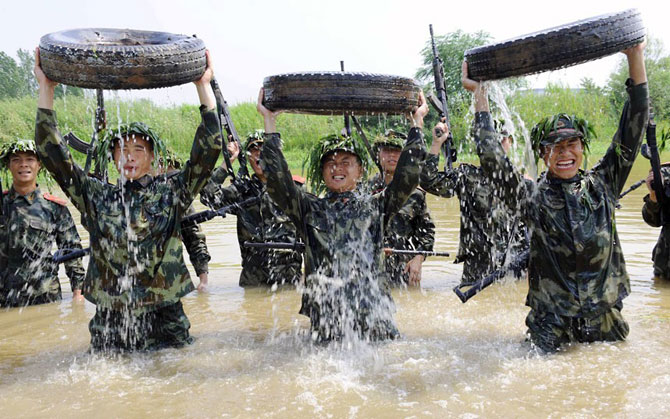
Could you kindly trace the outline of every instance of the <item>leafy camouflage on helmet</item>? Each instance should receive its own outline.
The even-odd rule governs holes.
[[[373,151],[376,155],[383,146],[395,148],[401,150],[404,146],[405,141],[407,137],[404,133],[399,132],[389,129],[384,134],[380,134],[375,137],[373,141]]]
[[[31,152],[36,154],[36,149],[34,141],[30,140],[22,139],[15,139],[15,140],[5,143],[0,146],[0,168],[5,169],[8,167],[9,157],[12,154],[18,152]]]
[[[145,124],[141,122],[130,122],[132,123],[122,125],[116,129],[110,129],[106,131],[97,145],[95,152],[98,164],[103,168],[107,167],[110,161],[113,161],[113,149],[115,141],[127,137],[131,137],[136,135],[144,138],[151,143],[153,149],[154,159],[152,165],[155,169],[160,162],[165,160],[167,155],[167,149],[164,141],[159,137],[157,133]]]
[[[183,161],[177,154],[170,150],[166,150],[165,157],[160,157],[160,165],[163,170],[175,169],[178,170],[183,166]]]
[[[305,167],[310,188],[313,193],[319,195],[326,190],[322,172],[322,164],[325,157],[337,151],[349,152],[356,155],[359,159],[363,168],[363,180],[367,179],[368,169],[370,162],[365,148],[356,137],[347,137],[335,134],[332,134],[320,139],[312,148],[306,159],[303,162],[303,172],[305,172]]]
[[[542,119],[532,130],[530,135],[533,149],[535,155],[536,161],[541,157],[540,153],[541,147],[559,142],[565,139],[579,137],[584,145],[586,154],[589,150],[589,145],[592,138],[597,138],[596,132],[586,119],[580,118],[574,115],[569,115],[564,113],[561,113]]]
[[[264,141],[264,135],[265,131],[262,129],[258,129],[256,130],[248,133],[247,136],[245,143],[244,148],[247,152],[253,145],[261,143],[261,145]]]

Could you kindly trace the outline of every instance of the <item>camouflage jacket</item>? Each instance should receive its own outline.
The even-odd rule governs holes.
[[[473,283],[499,267],[509,249],[510,234],[514,233],[512,254],[516,254],[516,248],[528,245],[525,241],[525,227],[517,221],[515,227],[514,214],[494,191],[494,186],[479,167],[464,162],[455,168],[441,172],[438,169],[439,155],[429,154],[421,177],[421,187],[429,193],[446,198],[458,196],[460,208],[460,222],[459,249],[456,262],[465,262],[462,283]]]
[[[208,273],[208,263],[211,259],[206,243],[206,237],[199,224],[192,224],[194,225],[183,226],[181,229],[182,240],[185,246],[191,262],[197,275],[199,276],[203,273]],[[196,212],[192,204],[186,211],[185,216],[191,215]]]
[[[228,186],[223,185],[229,172],[220,167],[215,169],[211,179],[201,192],[200,199],[203,204],[215,210],[256,196],[261,196],[261,202],[244,208],[235,210],[234,214],[237,218],[237,232],[242,260],[242,270],[239,282],[239,286],[261,286],[276,283],[294,283],[300,278],[302,261],[302,257],[299,252],[243,247],[244,242],[295,242],[296,238],[295,226],[270,198],[263,183],[255,174],[248,178],[238,177]]]
[[[654,276],[666,279],[670,279],[670,227],[666,222],[666,225],[662,225],[661,214],[662,207],[660,203],[651,201],[648,193],[644,198],[644,204],[642,210],[643,219],[649,225],[653,227],[662,227],[658,240],[652,252],[652,259],[654,263]],[[670,166],[664,164],[661,168],[661,172],[665,186],[670,184]],[[669,210],[665,209],[665,214],[670,214]]]
[[[102,308],[118,310],[125,309],[142,312],[178,302],[180,298],[194,289],[183,259],[180,221],[197,194],[207,181],[221,151],[220,126],[216,111],[207,111],[201,106],[202,122],[197,130],[189,159],[179,174],[168,178],[147,176],[121,185],[112,185],[89,176],[75,163],[57,128],[55,112],[38,108],[35,139],[39,158],[86,220],[85,226],[90,233],[91,255],[83,290],[87,299]]]
[[[526,304],[538,312],[550,312],[562,316],[592,318],[607,312],[629,294],[630,286],[615,221],[615,207],[640,147],[647,123],[649,110],[647,84],[632,86],[628,81],[629,100],[624,108],[619,127],[606,154],[590,171],[578,173],[574,178],[563,180],[545,176],[540,177],[537,183],[525,180],[506,157],[497,139],[490,113],[484,112],[475,115],[475,137],[478,144],[478,151],[484,172],[496,186],[496,190],[510,207],[519,209],[531,235],[531,254],[529,268],[529,289]]]
[[[3,196],[3,215],[0,222],[0,305],[22,305],[22,301],[48,294],[55,300],[61,298],[61,289],[58,277],[58,265],[53,262],[51,250],[54,244],[60,249],[81,249],[80,239],[72,217],[66,206],[58,199],[42,193],[39,188],[24,196],[19,195],[13,187]],[[82,289],[85,273],[81,259],[76,259],[64,263],[72,290]]]
[[[299,237],[306,243],[305,258],[305,288],[301,313],[310,316],[314,329],[315,319],[322,310],[318,304],[342,305],[338,302],[324,303],[328,287],[343,289],[352,310],[365,317],[373,305],[386,307],[382,314],[376,309],[375,325],[368,325],[371,335],[382,336],[388,331],[382,330],[386,325],[390,334],[395,328],[391,315],[393,304],[383,266],[384,229],[390,219],[400,210],[417,187],[425,153],[425,147],[420,129],[412,129],[398,163],[394,179],[382,192],[372,195],[359,189],[353,192],[329,193],[323,198],[312,195],[295,185],[281,149],[281,141],[279,133],[265,134],[262,165],[267,177],[268,193],[282,210],[296,225]]]
[[[435,231],[435,226],[427,207],[425,193],[417,188],[410,196],[405,204],[396,215],[389,220],[384,235],[384,246],[390,248],[397,249],[431,251],[433,250]],[[385,263],[386,271],[393,284],[408,283],[408,274],[404,272],[405,265],[415,256],[407,255],[392,254],[386,258]],[[386,186],[381,176],[378,174],[369,181],[369,188],[374,192],[381,192]]]

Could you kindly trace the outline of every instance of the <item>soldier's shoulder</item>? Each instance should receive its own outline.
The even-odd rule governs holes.
[[[53,195],[47,192],[43,193],[43,198],[51,202],[53,202],[59,205],[63,206],[67,206],[67,201],[64,199]]]

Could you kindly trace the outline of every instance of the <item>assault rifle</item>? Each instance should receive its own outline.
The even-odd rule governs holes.
[[[263,243],[246,241],[243,245],[244,247],[270,249],[278,249],[291,250],[299,252],[305,252],[305,244],[301,242],[265,242]],[[449,257],[449,253],[445,252],[439,252],[415,250],[396,249],[386,248],[384,250],[386,254],[422,255],[427,256]]]
[[[647,145],[647,149],[651,165],[654,178],[652,184],[652,188],[655,193],[657,202],[660,204],[661,208],[660,217],[661,225],[664,225],[670,221],[670,217],[666,214],[668,201],[670,203],[670,194],[669,185],[665,185],[663,179],[661,172],[661,165],[656,136],[656,125],[654,121],[654,114],[650,112],[646,133]]]
[[[473,284],[467,285],[459,285],[454,288],[453,291],[459,298],[464,303],[482,290],[505,276],[510,271],[514,272],[515,276],[520,277],[523,270],[527,269],[530,255],[530,248],[523,251],[509,264],[491,273],[485,277],[477,281]]]
[[[95,158],[95,151],[100,134],[107,128],[106,112],[104,102],[103,89],[96,89],[97,104],[95,116],[95,127],[90,144],[78,138],[73,132],[70,132],[63,137],[66,142],[74,149],[79,152],[87,155],[84,172],[88,174],[91,168],[92,163]],[[101,179],[106,176],[106,168],[101,168],[96,159],[95,172],[95,176]]]
[[[240,151],[238,157],[240,167],[238,173],[241,177],[249,177],[248,170],[246,163],[246,154],[244,150],[240,139],[231,117],[227,103],[222,94],[218,83],[214,77],[210,83],[215,95],[217,106],[217,113],[218,113],[221,125],[220,129],[224,146],[223,149],[223,155],[227,168],[229,174],[232,180],[235,180],[235,173],[234,173],[226,145],[230,139],[231,139],[237,143]],[[223,130],[225,129],[227,136],[223,137]]]
[[[181,219],[181,226],[184,227],[208,221],[218,216],[225,217],[227,213],[231,212],[237,208],[242,208],[249,205],[252,205],[260,201],[260,197],[252,197],[241,202],[225,206],[217,210],[207,210],[192,214]],[[53,261],[58,264],[74,259],[82,257],[90,253],[90,247],[82,249],[61,249],[57,250],[53,257]]]
[[[344,114],[344,132],[347,137],[350,137],[352,132],[351,130],[350,119],[349,115],[346,111]],[[340,67],[342,72],[344,72],[344,61],[340,60]]]
[[[457,158],[456,150],[452,148],[453,144],[453,137],[451,131],[449,113],[448,109],[446,85],[444,75],[444,67],[442,59],[439,57],[434,38],[432,23],[429,26],[433,57],[433,67],[434,83],[437,94],[437,98],[432,92],[428,97],[428,100],[439,113],[440,120],[444,119],[449,131],[447,139],[442,146],[442,150],[445,157],[445,169],[451,169],[454,162]],[[439,136],[443,135],[439,129],[436,133]]]

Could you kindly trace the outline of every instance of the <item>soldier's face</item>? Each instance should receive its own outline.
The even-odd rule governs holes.
[[[379,151],[379,157],[381,166],[384,171],[388,173],[394,173],[402,150],[396,147],[392,147],[382,146]]]
[[[501,139],[501,145],[505,153],[505,154],[509,154],[510,149],[511,150],[513,142],[512,138],[510,136],[506,136]]]
[[[113,154],[116,168],[129,180],[135,180],[150,173],[153,160],[153,153],[150,142],[138,135],[133,135],[115,143]]]
[[[249,158],[249,161],[254,172],[259,178],[263,178],[263,171],[260,165],[260,157],[262,149],[262,146],[258,145],[254,145],[249,149],[247,153]]]
[[[561,179],[570,179],[576,175],[582,163],[584,150],[582,142],[580,138],[567,138],[555,144],[543,147],[543,159],[549,171],[552,175]]]
[[[31,152],[14,152],[9,158],[9,169],[12,175],[13,183],[17,185],[28,185],[36,183],[36,178],[41,166],[36,154]]]
[[[363,170],[359,160],[357,156],[348,152],[333,152],[324,159],[323,164],[322,173],[326,186],[330,191],[340,193],[354,190],[362,176]]]

